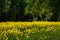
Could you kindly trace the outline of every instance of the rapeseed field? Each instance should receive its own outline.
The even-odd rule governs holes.
[[[0,40],[60,40],[60,22],[1,22],[0,25]]]

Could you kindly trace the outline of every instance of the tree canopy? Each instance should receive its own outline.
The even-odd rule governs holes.
[[[60,0],[0,0],[0,21],[60,21]]]

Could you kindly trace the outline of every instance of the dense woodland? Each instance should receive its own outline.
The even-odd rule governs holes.
[[[0,0],[0,21],[60,21],[60,0]]]

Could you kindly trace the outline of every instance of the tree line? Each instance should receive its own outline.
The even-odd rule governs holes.
[[[60,0],[0,0],[0,21],[60,21],[60,17],[59,19],[60,15]]]

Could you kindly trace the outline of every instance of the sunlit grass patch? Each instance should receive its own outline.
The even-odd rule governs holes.
[[[59,40],[60,38],[60,22],[1,22],[0,25],[0,40]]]

